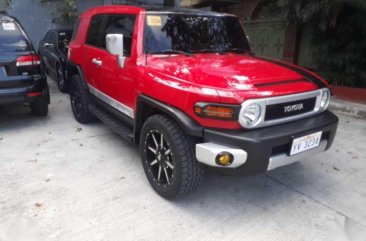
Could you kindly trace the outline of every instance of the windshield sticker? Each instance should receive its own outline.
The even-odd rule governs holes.
[[[161,16],[147,16],[147,22],[148,26],[161,26]]]
[[[15,24],[10,22],[8,23],[2,23],[2,26],[5,31],[15,31],[16,29]]]

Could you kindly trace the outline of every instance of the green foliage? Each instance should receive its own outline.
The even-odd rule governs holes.
[[[289,21],[297,24],[300,31],[306,26],[311,26],[313,30],[312,42],[314,59],[320,73],[334,84],[355,87],[366,87],[366,0],[274,0],[271,4],[275,3],[281,10],[280,14],[284,16]]]
[[[77,18],[78,16],[78,11],[76,5],[76,0],[63,0],[60,7],[56,8],[55,12],[53,12],[53,22],[57,24],[68,25],[72,25]]]
[[[314,57],[319,67],[320,73],[336,85],[354,87],[361,87],[366,88],[366,23],[365,19],[366,13],[366,5],[364,1],[356,0],[348,0],[341,2],[337,2],[332,9],[333,10],[317,16],[312,23],[314,31],[313,37]]]
[[[12,4],[12,0],[0,0],[0,11],[10,7]]]

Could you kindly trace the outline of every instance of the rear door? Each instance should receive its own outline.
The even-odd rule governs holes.
[[[45,58],[47,67],[53,74],[57,73],[55,71],[55,58],[57,58],[55,52],[57,41],[57,31],[52,31],[47,41],[45,49]]]

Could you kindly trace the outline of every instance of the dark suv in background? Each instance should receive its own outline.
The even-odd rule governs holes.
[[[72,29],[53,29],[48,31],[44,38],[39,42],[39,53],[46,67],[47,72],[56,79],[58,87],[61,92],[67,92],[68,87],[65,78],[65,73],[67,60],[67,56],[68,46],[70,42],[72,35]]]
[[[42,71],[41,60],[39,56],[36,52],[29,38],[18,21],[14,17],[8,16],[5,12],[0,12],[0,105],[19,103],[29,103],[33,114],[39,116],[45,116],[48,112],[48,106],[50,102],[49,90],[45,73]]]

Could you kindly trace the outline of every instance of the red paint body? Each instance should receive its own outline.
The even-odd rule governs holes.
[[[173,106],[183,111],[202,126],[229,129],[237,129],[242,128],[237,121],[226,121],[201,118],[193,112],[194,105],[198,102],[202,102],[230,104],[239,104],[248,99],[286,95],[315,90],[320,88],[296,72],[284,67],[247,55],[231,53],[223,55],[212,53],[201,53],[190,56],[180,55],[150,55],[146,56],[143,52],[143,42],[145,19],[146,13],[144,9],[130,6],[105,6],[91,9],[81,15],[77,35],[70,45],[70,60],[80,65],[88,83],[114,99],[135,110],[137,98],[140,94],[143,94]],[[93,16],[99,14],[111,14],[109,13],[130,14],[136,14],[136,21],[131,50],[131,56],[126,59],[125,68],[118,67],[116,56],[112,56],[105,50],[86,45],[85,41],[90,21]],[[97,58],[103,61],[103,66],[96,66],[92,64],[92,58]]]

